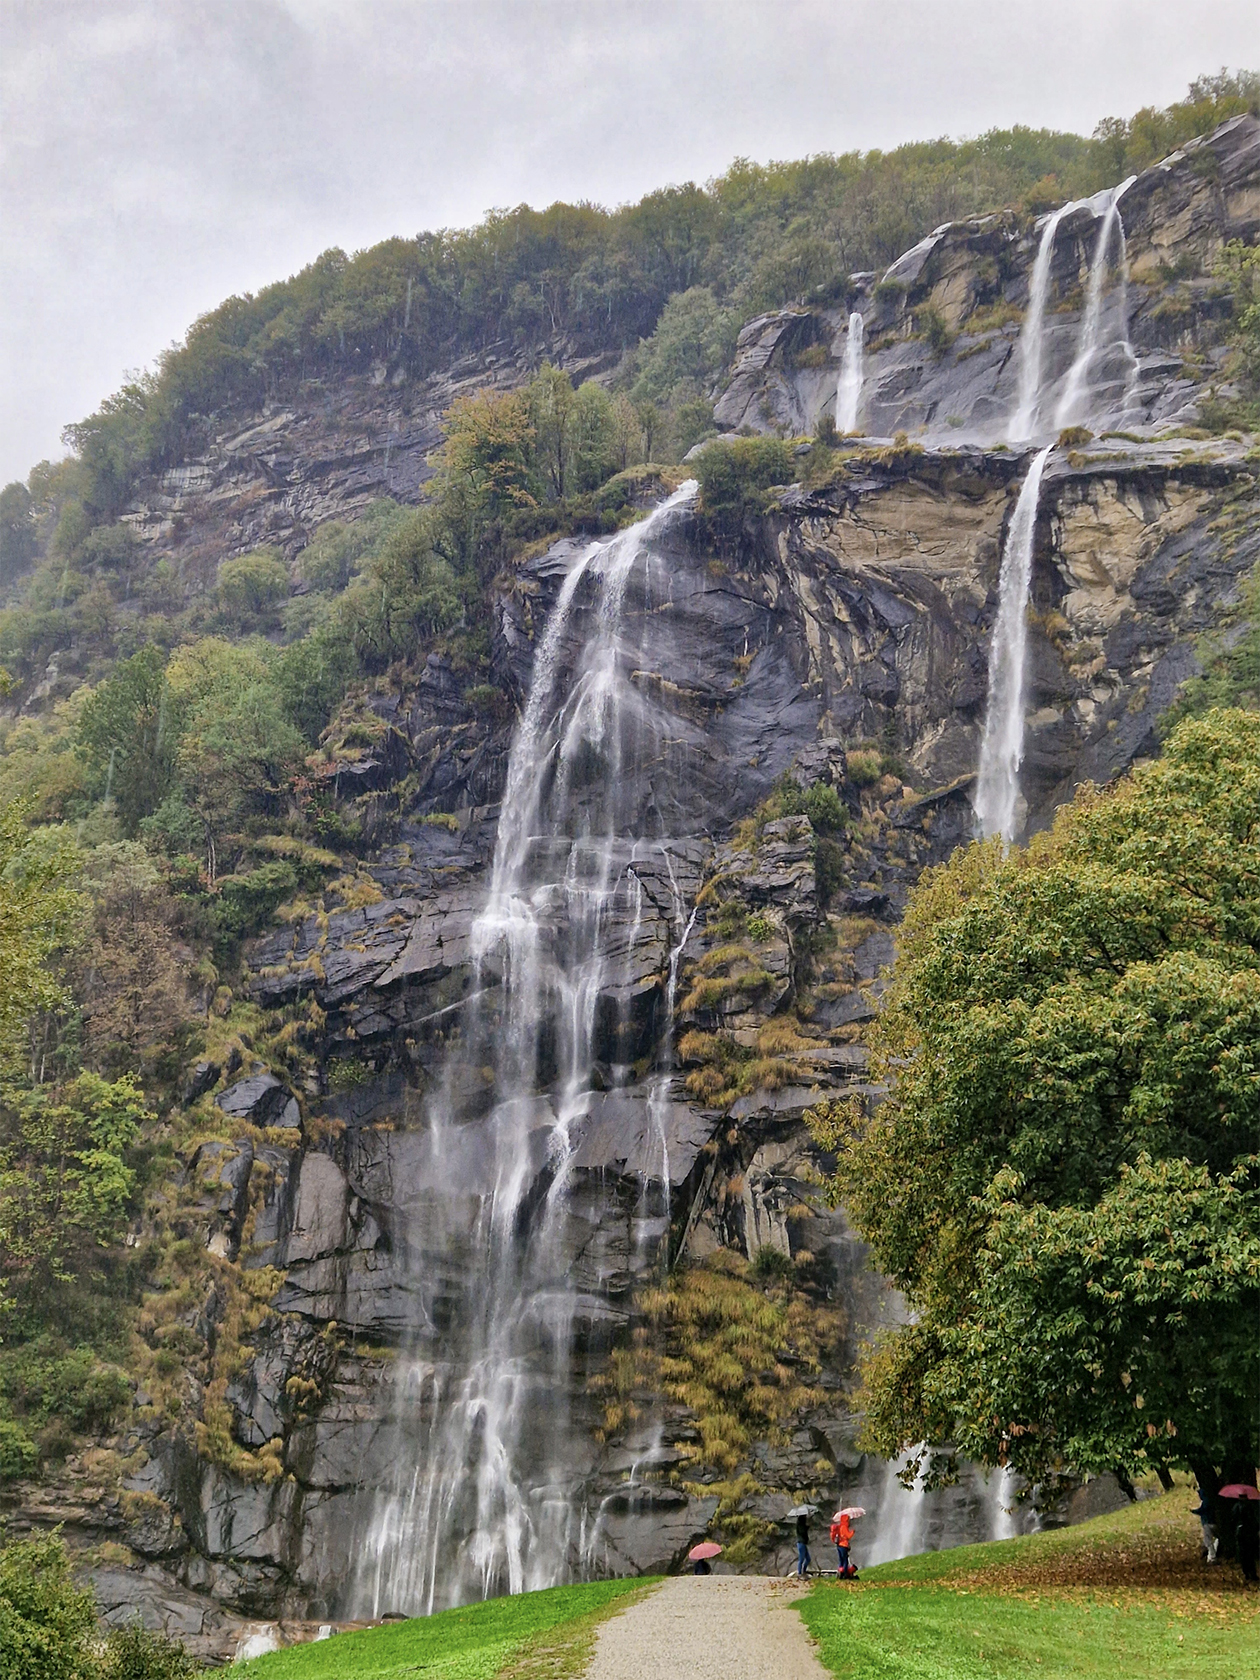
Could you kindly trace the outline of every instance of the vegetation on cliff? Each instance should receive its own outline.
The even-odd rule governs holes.
[[[678,1267],[661,1286],[642,1295],[635,1305],[640,1319],[627,1344],[613,1351],[607,1371],[592,1381],[592,1390],[604,1398],[603,1434],[621,1435],[666,1400],[682,1408],[695,1425],[682,1428],[679,1450],[681,1464],[672,1478],[692,1494],[716,1496],[720,1503],[710,1528],[724,1540],[728,1563],[753,1563],[775,1527],[748,1509],[773,1479],[753,1456],[754,1442],[785,1446],[794,1421],[825,1398],[817,1380],[843,1329],[843,1315],[827,1303],[810,1255],[792,1258],[764,1248],[753,1265],[724,1250],[705,1264]],[[819,1482],[826,1482],[832,1466],[824,1457],[810,1467]],[[788,1490],[794,1500],[811,1490],[808,1485]]]
[[[840,1152],[832,1193],[844,1199],[880,1266],[904,1292],[915,1319],[883,1337],[866,1364],[869,1442],[888,1456],[927,1441],[916,1457],[932,1480],[950,1475],[956,1455],[1013,1468],[1044,1487],[1066,1472],[1114,1470],[1124,1478],[1186,1465],[1208,1483],[1247,1477],[1257,1458],[1260,1280],[1260,1108],[1253,1053],[1260,1034],[1260,717],[1226,710],[1180,724],[1162,756],[1106,792],[1084,788],[1049,831],[1004,858],[997,844],[974,844],[922,879],[906,913],[891,987],[874,1038],[893,1092],[868,1121],[855,1103],[823,1106],[814,1115],[817,1137]]]
[[[52,1535],[0,1546],[0,1680],[186,1680],[205,1671],[176,1644],[135,1625],[111,1630],[102,1640],[93,1595],[74,1584],[68,1554],[58,1535]]]

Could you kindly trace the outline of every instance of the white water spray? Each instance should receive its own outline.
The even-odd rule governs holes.
[[[449,1056],[444,1084],[429,1108],[425,1152],[411,1191],[423,1228],[416,1246],[440,1255],[447,1277],[428,1285],[434,1296],[417,1312],[419,1347],[401,1376],[398,1482],[376,1507],[357,1582],[356,1607],[372,1612],[426,1612],[469,1599],[548,1586],[570,1576],[586,1548],[586,1523],[567,1401],[578,1297],[569,1273],[568,1198],[577,1136],[591,1103],[600,1011],[621,972],[610,951],[610,919],[618,913],[635,938],[643,919],[642,869],[646,852],[670,859],[664,840],[643,841],[632,772],[651,750],[651,728],[622,628],[627,585],[636,567],[651,568],[653,544],[695,493],[689,482],[646,520],[583,554],[566,577],[538,648],[527,702],[511,751],[488,898],[472,929],[473,982],[458,1052]],[[593,618],[568,681],[561,669],[581,597]],[[657,1207],[641,1207],[668,1230],[668,1158],[663,1121]],[[667,1004],[672,1006],[678,957],[671,951]],[[671,922],[680,928],[682,896],[676,893]]]
[[[1086,423],[1094,416],[1090,376],[1101,353],[1118,346],[1126,355],[1130,372],[1136,367],[1136,359],[1127,338],[1127,257],[1125,235],[1119,205],[1121,197],[1136,177],[1131,176],[1111,194],[1099,230],[1086,289],[1086,302],[1079,333],[1077,350],[1055,413],[1055,427]],[[1118,271],[1116,328],[1107,342],[1104,304],[1107,279],[1113,267]],[[1113,242],[1118,247],[1114,266],[1110,259]]]
[[[1027,611],[1040,487],[1045,464],[1052,446],[1045,447],[1035,457],[1022,486],[1012,519],[1001,563],[998,610],[989,660],[989,686],[975,801],[976,823],[983,838],[999,835],[1008,847],[1014,839],[1025,726]]]
[[[848,332],[837,389],[836,408],[836,427],[841,434],[857,430],[859,408],[864,378],[863,354],[864,350],[864,322],[860,312],[854,310],[849,317]]]

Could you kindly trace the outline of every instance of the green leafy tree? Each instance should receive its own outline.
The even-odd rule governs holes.
[[[156,810],[171,787],[178,736],[178,707],[173,703],[166,677],[166,655],[151,643],[129,658],[118,663],[110,676],[95,689],[82,708],[77,727],[78,748],[87,765],[93,793],[113,798],[124,833],[134,836],[141,820]]]
[[[62,1090],[10,1091],[0,1108],[0,1312],[45,1306],[57,1285],[72,1283],[108,1248],[122,1239],[136,1177],[126,1158],[143,1120],[150,1118],[141,1091],[129,1075],[111,1083],[91,1073],[83,1074]]]
[[[26,486],[19,482],[13,482],[0,491],[0,585],[10,582],[29,566],[37,551],[37,536],[34,519],[32,498]]]
[[[275,661],[273,677],[286,714],[308,744],[314,745],[344,696],[348,685],[356,670],[354,649],[340,622],[333,619],[315,627],[310,633],[283,650]]]
[[[552,498],[562,498],[572,489],[570,469],[573,440],[573,415],[576,393],[567,374],[547,362],[529,386],[530,411],[534,432],[534,450],[540,473]]]
[[[710,288],[696,286],[671,299],[662,312],[654,332],[638,351],[639,371],[632,390],[634,400],[668,404],[702,395],[704,389],[732,357],[739,326],[739,312],[721,305]]]
[[[1181,724],[1161,759],[1138,770],[1112,791],[1083,790],[1051,831],[1005,857],[995,843],[972,846],[923,879],[909,905],[876,1049],[893,1091],[868,1123],[843,1103],[816,1112],[817,1135],[841,1152],[833,1193],[844,1199],[880,1266],[905,1293],[913,1321],[888,1334],[866,1366],[869,1441],[887,1455],[926,1440],[933,1475],[949,1474],[955,1452],[985,1463],[1006,1463],[1043,1484],[1064,1472],[1116,1470],[1124,1477],[1185,1464],[1205,1479],[1255,1466],[1260,1448],[1260,1077],[1260,715],[1222,710]]]
[[[456,400],[444,421],[445,442],[440,453],[436,496],[440,518],[456,557],[466,566],[476,565],[487,527],[537,503],[538,482],[535,467],[535,447],[539,437],[531,396],[521,391],[502,395],[486,392]],[[435,523],[424,526],[426,537],[442,547]],[[414,536],[420,528],[413,524],[410,531]]]
[[[70,1557],[58,1532],[34,1539],[14,1541],[0,1549],[0,1680],[189,1680],[206,1670],[177,1643],[135,1624],[110,1630],[101,1641],[92,1592],[74,1586]]]
[[[31,832],[25,825],[25,810],[16,803],[0,813],[0,1081],[15,1075],[30,1052],[28,1029],[33,1017],[60,1008],[67,996],[54,966],[55,958],[77,938],[85,904],[74,888],[80,858],[74,845],[59,831]]]
[[[369,669],[382,670],[393,660],[414,655],[426,639],[451,627],[460,619],[468,598],[468,578],[459,574],[441,548],[450,541],[448,528],[431,508],[413,512],[391,535],[380,552],[366,565],[364,575],[344,593],[340,607],[342,622],[358,659]]]
[[[217,877],[220,850],[225,836],[242,833],[250,819],[272,811],[303,757],[303,739],[288,715],[273,675],[274,651],[264,642],[233,645],[212,636],[178,649],[167,666],[167,682],[183,723],[175,757],[176,780],[185,805],[199,816],[204,828],[207,870],[212,882]]]
[[[618,470],[618,414],[608,393],[594,381],[587,381],[576,391],[570,418],[570,447],[572,487],[578,494],[595,490]]]
[[[252,625],[272,614],[278,603],[287,597],[290,587],[289,571],[279,552],[273,548],[262,547],[223,562],[218,571],[216,590],[221,607],[231,622],[241,626]]]
[[[388,497],[376,499],[351,523],[335,520],[325,522],[316,529],[299,557],[298,566],[303,581],[314,591],[335,594],[344,589],[361,566],[366,556],[378,551],[391,532],[410,517],[410,511]]]
[[[759,310],[776,309],[787,303],[804,299],[808,293],[827,287],[842,277],[839,255],[834,239],[826,238],[804,218],[799,218],[785,234],[775,239],[772,247],[757,264],[750,283],[749,306]]]
[[[100,1671],[95,1652],[96,1616],[92,1593],[75,1587],[66,1550],[58,1534],[11,1542],[0,1549],[0,1680],[98,1680]]]
[[[1246,245],[1241,241],[1231,241],[1224,248],[1217,263],[1216,273],[1229,282],[1234,300],[1234,340],[1244,378],[1253,394],[1260,393],[1260,247]]]
[[[128,1626],[111,1629],[106,1640],[101,1680],[188,1680],[208,1672],[179,1642],[147,1629],[137,1621]]]
[[[85,566],[113,571],[124,570],[134,561],[138,546],[135,536],[127,525],[119,523],[96,526],[89,531],[81,543],[80,558]]]

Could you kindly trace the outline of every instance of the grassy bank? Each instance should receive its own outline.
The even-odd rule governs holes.
[[[564,1680],[582,1674],[600,1621],[655,1584],[638,1578],[582,1584],[501,1598],[400,1623],[336,1636],[331,1640],[297,1646],[246,1663],[233,1671],[254,1680],[387,1680],[396,1676],[422,1674],[426,1680]]]
[[[1054,1680],[1096,1675],[1118,1680],[1159,1675],[1162,1680],[1220,1680],[1260,1670],[1260,1593],[1246,1589],[1235,1564],[1210,1569],[1199,1561],[1197,1523],[1189,1515],[1193,1495],[1183,1488],[1073,1528],[897,1561],[865,1572],[854,1586],[819,1585],[800,1608],[827,1668],[846,1680],[1002,1680],[1019,1675]]]

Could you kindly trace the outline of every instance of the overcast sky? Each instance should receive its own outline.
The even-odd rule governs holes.
[[[226,296],[287,275],[334,243],[352,251],[390,235],[474,222],[490,207],[583,198],[618,204],[665,183],[712,177],[739,154],[765,160],[980,132],[1015,122],[1090,132],[1100,118],[1178,99],[1196,74],[1260,62],[1255,0],[739,0],[1,0],[3,151],[0,208],[0,335],[5,397],[0,436],[0,484],[61,451],[59,433]]]

